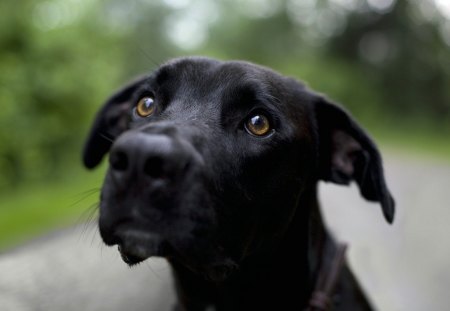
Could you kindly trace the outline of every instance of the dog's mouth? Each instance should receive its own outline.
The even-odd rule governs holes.
[[[118,229],[116,235],[117,239],[113,244],[118,244],[118,250],[124,262],[131,266],[139,263],[153,256],[164,257],[170,256],[170,247],[167,241],[166,241],[158,234],[135,229]]]
[[[141,244],[120,243],[118,246],[118,250],[120,254],[123,261],[129,265],[134,265],[139,263],[153,256],[160,256],[160,246],[157,244]]]
[[[115,229],[112,235],[105,235],[105,232],[101,230],[102,236],[105,243],[110,246],[116,245],[123,261],[131,267],[140,263],[152,257],[161,257],[181,263],[190,270],[202,274],[207,280],[214,281],[223,281],[238,267],[237,263],[214,246],[210,244],[207,239],[195,239],[175,237],[167,238],[162,234],[149,231],[126,224]]]
[[[151,256],[149,256],[141,252],[137,252],[134,250],[128,250],[124,249],[121,245],[118,245],[118,250],[120,254],[123,261],[129,265],[134,265],[139,263],[145,260]]]

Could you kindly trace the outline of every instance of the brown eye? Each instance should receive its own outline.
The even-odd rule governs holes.
[[[147,96],[140,99],[136,107],[136,112],[138,116],[143,117],[147,117],[151,115],[155,112],[156,106],[153,98],[149,96]]]
[[[245,125],[247,132],[253,135],[258,136],[263,136],[268,134],[271,130],[271,126],[269,120],[265,115],[261,114],[255,114],[250,117],[247,121]]]

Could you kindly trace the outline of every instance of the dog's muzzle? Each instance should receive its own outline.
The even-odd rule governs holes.
[[[207,194],[197,192],[205,188],[197,186],[204,182],[201,176],[204,171],[202,158],[190,143],[182,138],[158,133],[154,134],[136,131],[131,131],[119,137],[113,145],[110,154],[110,167],[102,192],[102,200],[100,208],[100,232],[104,241],[108,245],[118,245],[123,260],[130,265],[134,264],[153,256],[169,257],[177,247],[180,241],[194,241],[198,238],[196,232],[200,232],[209,226],[211,218],[207,208],[200,208],[207,205],[204,201]]]

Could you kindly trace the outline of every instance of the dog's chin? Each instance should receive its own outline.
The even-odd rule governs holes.
[[[199,266],[190,262],[180,262],[195,273],[201,274],[206,280],[216,283],[219,283],[227,280],[238,267],[236,263],[229,259],[225,259],[219,262],[213,262]],[[131,247],[125,247],[121,244],[117,247],[123,261],[131,267],[140,263],[153,256],[162,257],[171,260],[181,260],[176,255],[161,251],[161,246],[135,245]]]
[[[123,261],[131,267],[140,263],[151,257],[162,257],[172,261],[176,261],[183,265],[197,274],[201,275],[207,280],[215,283],[219,283],[228,279],[239,266],[234,261],[227,257],[217,257],[217,254],[205,254],[201,261],[193,260],[194,257],[198,259],[198,256],[191,256],[189,249],[186,253],[181,253],[176,248],[171,246],[168,242],[163,240],[159,236],[146,234],[146,239],[134,239],[125,240],[118,245],[118,250]]]
[[[213,244],[203,244],[201,240],[195,240],[188,244],[174,242],[172,245],[172,256],[167,257],[168,261],[177,266],[183,266],[195,274],[203,278],[207,281],[218,283],[225,281],[230,278],[235,271],[239,269],[239,265],[238,262],[224,252],[223,248]],[[200,243],[201,247],[198,247]]]
[[[229,256],[224,252],[223,248],[219,247],[207,239],[200,238],[194,239],[187,237],[173,237],[168,238],[164,235],[159,233],[149,231],[135,224],[126,224],[116,227],[113,231],[105,230],[100,224],[100,232],[104,243],[110,246],[116,245],[123,261],[131,267],[140,263],[151,257],[162,257],[182,265],[209,281],[217,283],[222,282],[229,278],[238,267],[237,263]]]
[[[161,257],[165,255],[163,251],[163,247],[164,243],[157,241],[152,241],[150,244],[147,240],[145,243],[128,242],[126,241],[118,244],[118,250],[120,254],[123,261],[130,266],[132,266],[142,262],[151,257],[156,256]]]
[[[116,232],[113,238],[102,236],[105,243],[110,246],[114,245],[118,245],[118,250],[123,261],[127,264],[131,266],[135,265],[153,256],[162,257],[166,257],[170,256],[168,243],[158,234],[141,230],[128,228],[119,228]]]
[[[150,257],[139,252],[138,255],[134,250],[130,252],[129,250],[125,250],[121,245],[118,245],[118,250],[120,254],[123,261],[130,266],[136,265],[136,264],[140,263]]]
[[[235,271],[238,270],[238,265],[233,261],[229,259],[221,262],[214,263],[208,266],[207,268],[203,274],[205,278],[206,279],[212,282],[216,283],[220,283],[225,281],[230,278]]]
[[[145,243],[137,243],[137,241],[126,241],[118,245],[118,250],[123,261],[131,267],[140,263],[151,257],[163,257],[170,260],[175,260],[194,272],[202,275],[206,280],[217,283],[227,280],[230,276],[238,267],[234,261],[228,258],[223,258],[219,260],[208,261],[200,263],[193,263],[190,259],[180,255],[170,247],[168,243],[156,237],[153,241],[145,241]]]

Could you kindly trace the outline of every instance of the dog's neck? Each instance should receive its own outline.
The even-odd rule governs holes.
[[[327,265],[328,261],[333,257],[336,250],[336,243],[326,229],[320,208],[317,196],[317,188],[315,188],[314,195],[314,201],[310,202],[310,209],[308,217],[308,250],[307,252],[310,277],[314,281],[317,279],[319,271],[323,265]]]
[[[192,297],[192,293],[186,293],[182,283],[184,278],[189,278],[188,284],[196,283],[195,294],[198,298],[203,290],[207,297],[201,298],[207,301],[214,301],[217,310],[242,310],[246,309],[263,310],[277,310],[290,309],[294,306],[300,310],[306,306],[314,287],[319,269],[322,264],[322,258],[334,252],[333,242],[325,230],[319,208],[316,188],[315,186],[299,198],[297,210],[292,219],[291,224],[284,235],[277,243],[261,252],[252,255],[245,259],[239,269],[226,282],[215,284],[201,281],[180,267],[175,264],[174,268],[177,274],[183,274],[178,284],[181,297]],[[191,305],[186,300],[184,304]]]

